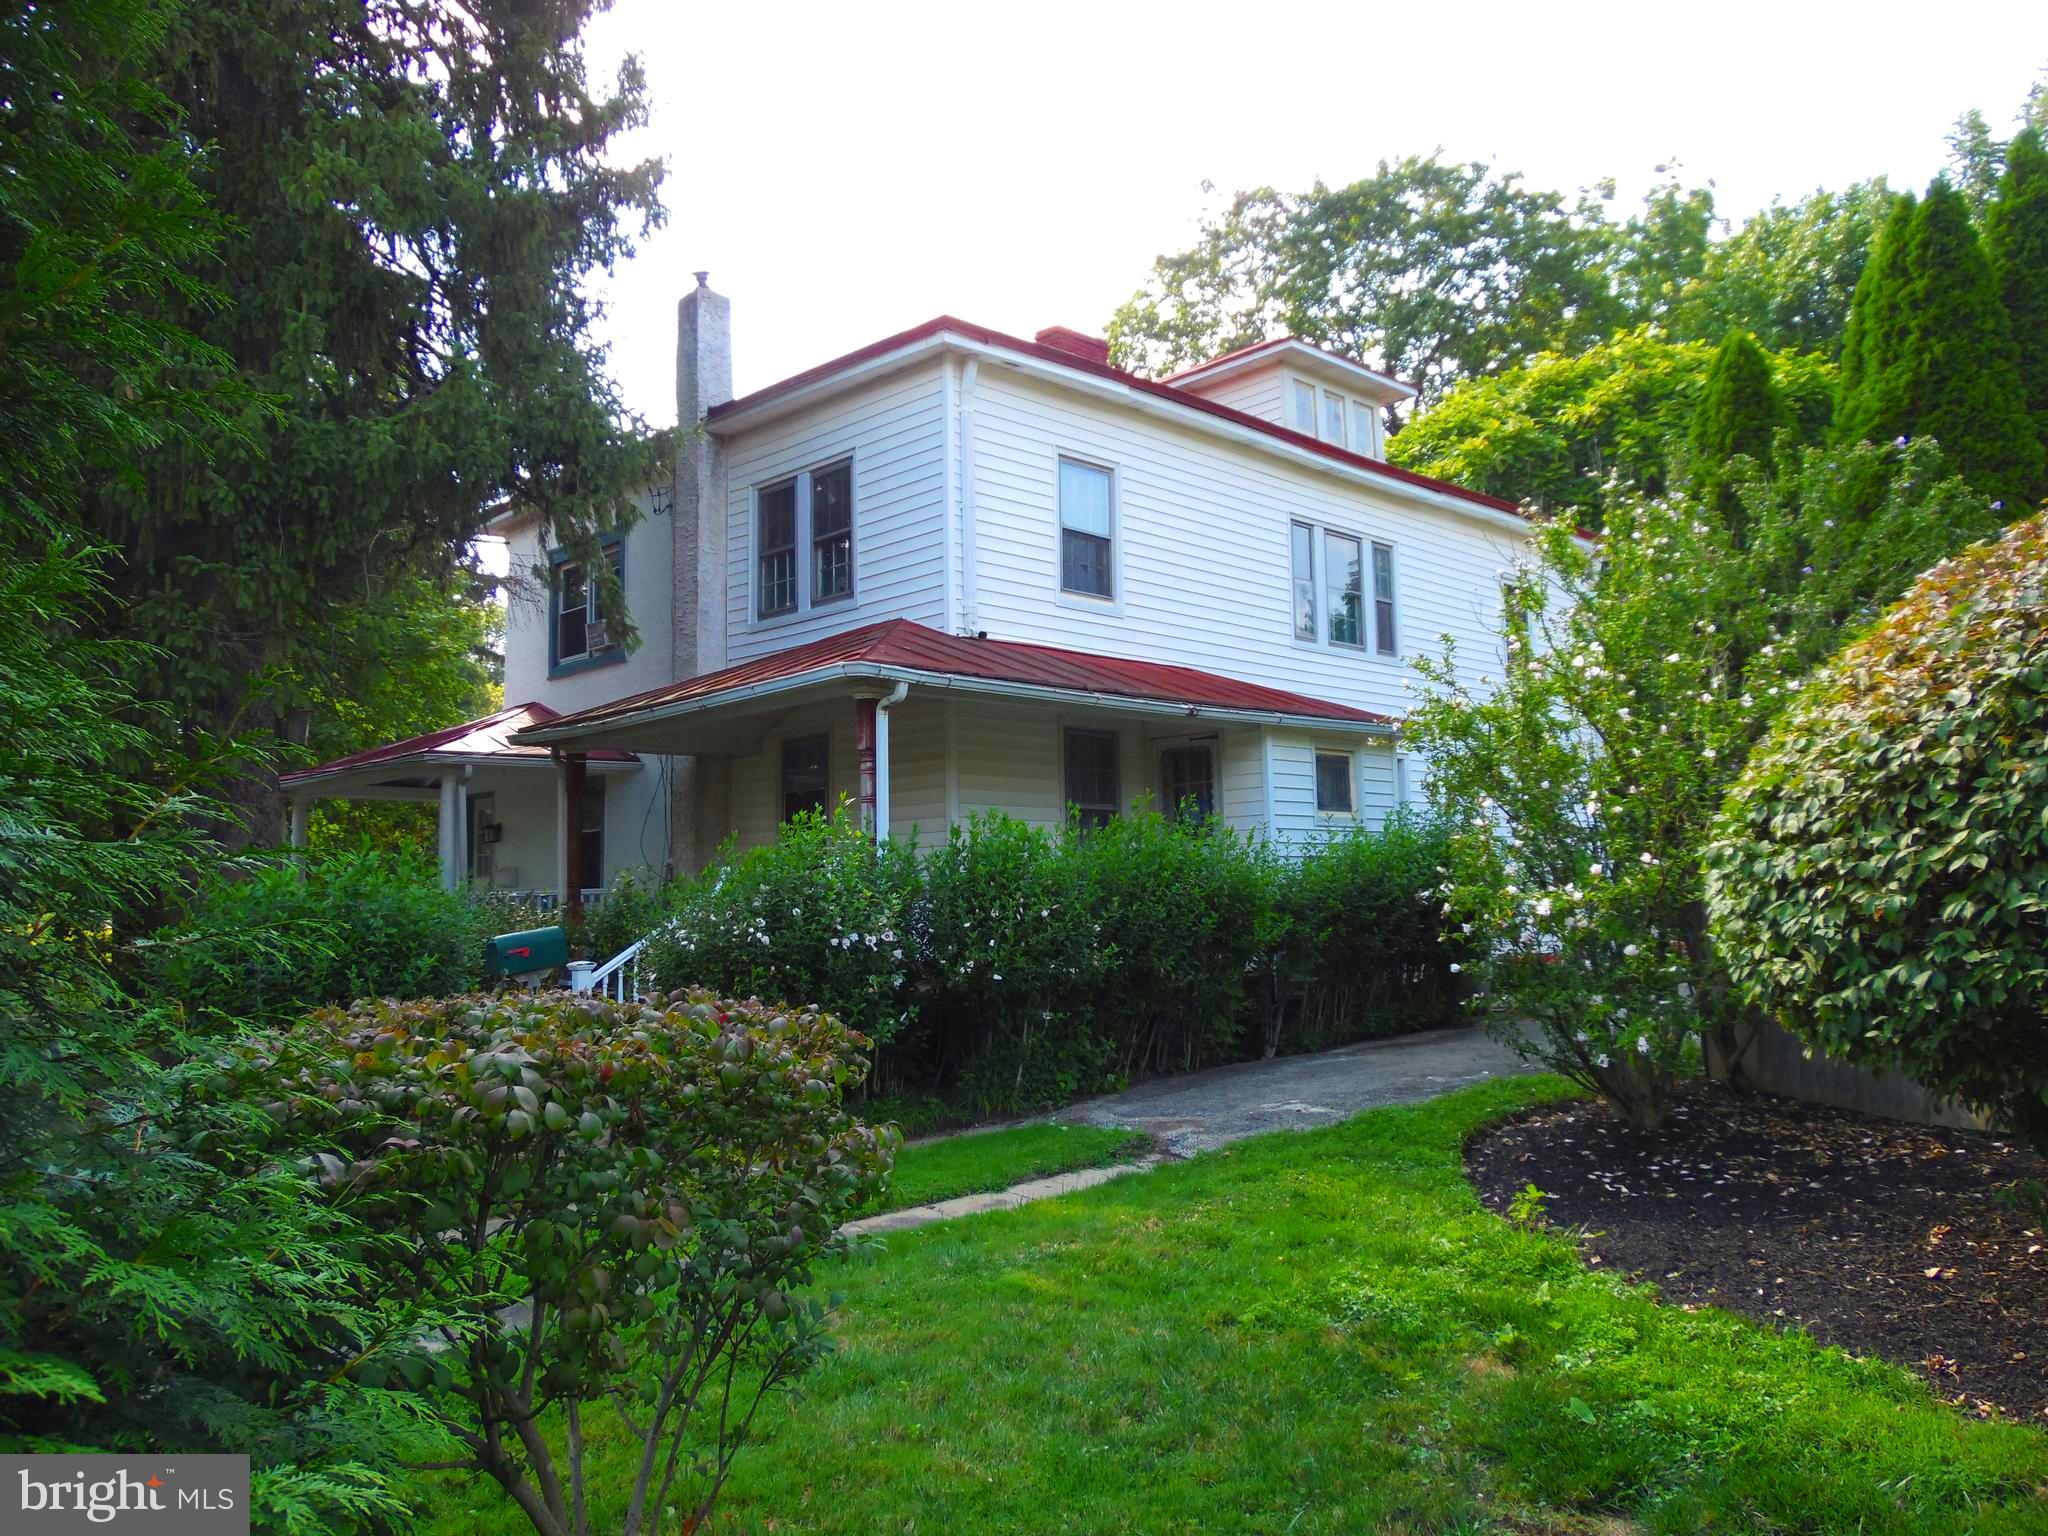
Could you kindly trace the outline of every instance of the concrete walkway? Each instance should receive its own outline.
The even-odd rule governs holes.
[[[847,1224],[847,1230],[865,1235],[903,1230],[954,1217],[1010,1208],[1087,1188],[1249,1136],[1277,1130],[1306,1130],[1379,1106],[1422,1101],[1488,1078],[1532,1071],[1515,1051],[1470,1026],[1359,1043],[1327,1052],[1231,1065],[1196,1074],[1152,1080],[1126,1091],[1079,1102],[1047,1119],[1140,1130],[1150,1134],[1165,1153],[1123,1165],[1090,1169],[1027,1182],[1008,1189],[895,1211]]]

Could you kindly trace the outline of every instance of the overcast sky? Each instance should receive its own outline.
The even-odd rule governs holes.
[[[1536,185],[1569,191],[1612,176],[1632,204],[1672,158],[1691,180],[1713,180],[1724,216],[1882,173],[1899,185],[1923,185],[1943,164],[1945,134],[1960,111],[1979,106],[2003,136],[2031,81],[2048,69],[2048,3],[1836,4],[1603,5],[1167,3],[722,5],[623,0],[591,32],[591,66],[606,77],[629,48],[646,63],[654,117],[623,153],[667,157],[669,221],[605,287],[612,366],[631,405],[657,426],[673,422],[673,307],[700,267],[733,302],[736,387],[741,393],[943,312],[1026,335],[1055,322],[1098,333],[1160,254],[1188,244],[1211,181],[1219,199],[1244,186],[1350,182],[1386,158],[1435,150],[1520,170]]]

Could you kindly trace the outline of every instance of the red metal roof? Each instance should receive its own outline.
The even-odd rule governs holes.
[[[955,636],[900,618],[865,626],[733,667],[570,714],[550,723],[558,731],[593,726],[680,704],[706,703],[768,683],[841,668],[872,669],[875,676],[909,672],[1010,683],[1087,695],[1103,695],[1204,709],[1392,726],[1394,719],[1346,706],[1186,667],[1108,657],[1028,643]]]
[[[1448,495],[1493,510],[1523,517],[1522,509],[1514,502],[1391,465],[1222,404],[1168,382],[1155,381],[1052,347],[943,315],[708,410],[705,418],[711,424],[917,343],[945,334],[1019,353],[1114,381],[1137,391],[1258,432],[1332,460],[1368,470],[1389,479]]]
[[[281,788],[354,771],[388,765],[431,764],[439,760],[500,759],[512,762],[548,762],[548,748],[512,742],[513,733],[559,720],[561,713],[535,701],[508,707],[475,720],[350,754],[315,766],[279,775]],[[606,749],[587,754],[594,759],[630,763],[639,761],[633,753]]]

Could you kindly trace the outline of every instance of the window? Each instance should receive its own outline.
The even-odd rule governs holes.
[[[797,482],[790,481],[760,490],[757,500],[758,595],[757,615],[764,618],[793,611],[797,608],[796,563]]]
[[[1296,638],[1313,642],[1318,634],[1316,582],[1314,566],[1314,533],[1309,526],[1297,523],[1291,525],[1291,541],[1294,623]]]
[[[1104,827],[1116,814],[1119,806],[1119,742],[1115,734],[1071,729],[1065,733],[1065,794],[1082,830]]]
[[[1411,803],[1411,775],[1409,757],[1405,754],[1397,754],[1395,758],[1395,799],[1397,806],[1405,806]]]
[[[496,841],[501,830],[496,820],[494,793],[468,795],[466,836],[468,875],[488,886],[494,878]]]
[[[1161,755],[1161,780],[1164,808],[1169,816],[1200,821],[1211,817],[1215,813],[1214,759],[1212,747],[1206,743],[1165,749]]]
[[[1377,408],[1365,401],[1352,400],[1351,408],[1350,446],[1354,452],[1376,456],[1379,450],[1377,440]]]
[[[1375,542],[1372,546],[1374,600],[1375,649],[1381,654],[1392,655],[1397,651],[1394,604],[1393,549],[1387,544]]]
[[[1325,580],[1328,588],[1329,638],[1331,644],[1360,647],[1364,644],[1362,624],[1362,560],[1360,539],[1326,531],[1325,540]]]
[[[1352,773],[1353,759],[1350,753],[1318,751],[1315,755],[1316,806],[1318,813],[1349,815],[1354,814],[1354,803]]]
[[[806,811],[827,812],[829,788],[829,740],[825,734],[788,740],[783,743],[781,769],[782,821],[786,822]]]
[[[811,474],[812,602],[818,603],[848,596],[852,591],[852,467],[850,461]]]
[[[582,823],[579,829],[580,851],[580,875],[583,889],[600,888],[604,881],[605,781],[594,776],[586,781],[582,802]]]
[[[587,661],[603,655],[623,655],[613,642],[604,621],[599,589],[581,560],[558,560],[553,571],[552,665],[558,667],[565,663]],[[623,581],[622,542],[614,539],[605,542],[602,549],[615,577]]]
[[[1325,393],[1323,400],[1323,440],[1341,448],[1346,445],[1346,402],[1343,396]]]
[[[1292,405],[1292,425],[1295,430],[1313,436],[1316,429],[1316,392],[1313,384],[1297,380],[1292,383],[1291,391]]]
[[[1061,586],[1064,591],[1105,598],[1112,597],[1111,471],[1063,458],[1059,462],[1058,498],[1061,529]]]

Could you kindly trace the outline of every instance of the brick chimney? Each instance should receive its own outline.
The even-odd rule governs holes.
[[[1106,366],[1109,361],[1109,344],[1106,339],[1090,335],[1062,326],[1050,326],[1037,332],[1034,339],[1039,344],[1068,354],[1094,364]]]

